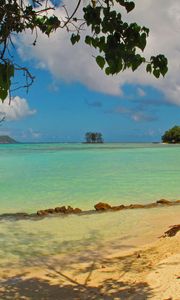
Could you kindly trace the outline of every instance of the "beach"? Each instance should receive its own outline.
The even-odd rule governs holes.
[[[105,144],[100,146],[53,144],[25,145],[2,145],[0,159],[1,168],[0,195],[0,300],[56,300],[87,299],[97,300],[110,299],[114,300],[121,299],[139,300],[144,299],[155,299],[163,300],[168,299],[179,300],[179,233],[174,237],[160,238],[171,225],[179,224],[180,205],[158,205],[152,208],[144,208],[150,203],[155,203],[163,198],[173,202],[179,199],[179,183],[180,157],[179,146],[143,144]],[[66,206],[78,207],[91,213],[73,214],[50,214],[44,217],[36,215],[37,210]],[[95,212],[94,205],[99,202],[109,203],[112,207],[121,206],[130,208],[117,211]],[[18,217],[17,213],[35,214],[37,217]],[[135,204],[140,204],[143,208],[131,209]]]
[[[0,5],[0,226],[0,300],[180,300],[180,92],[179,34],[180,22],[180,1],[89,0],[1,0]]]
[[[168,299],[179,300],[180,288],[179,282],[180,278],[180,234],[173,237],[159,237],[151,243],[136,248],[136,250],[127,250],[119,251],[116,247],[116,251],[113,254],[107,253],[103,247],[98,252],[95,246],[91,251],[87,252],[85,246],[83,252],[77,252],[76,255],[66,254],[63,256],[43,256],[31,265],[31,260],[15,268],[10,264],[0,270],[0,299],[5,300],[12,299],[17,300],[26,299],[39,300],[62,299],[67,300],[74,299],[90,299],[94,300],[115,299],[143,300],[147,299],[162,300]]]

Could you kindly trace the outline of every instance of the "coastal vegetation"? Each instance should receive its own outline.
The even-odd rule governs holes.
[[[165,143],[180,143],[180,126],[175,126],[165,132],[163,136],[162,137],[162,141]]]
[[[41,33],[48,36],[57,30],[66,30],[71,34],[70,38],[73,45],[78,42],[82,38],[81,33],[87,29],[87,34],[83,35],[85,44],[96,49],[98,54],[95,58],[96,62],[101,69],[104,69],[106,75],[112,75],[117,74],[127,69],[134,71],[144,64],[147,72],[151,73],[157,78],[166,74],[168,70],[168,59],[162,54],[158,54],[157,56],[145,57],[142,53],[146,47],[147,39],[149,35],[149,29],[134,22],[132,23],[123,20],[123,16],[124,12],[129,13],[134,10],[136,4],[132,1],[122,0],[104,0],[100,1],[96,0],[90,0],[85,3],[81,0],[77,0],[73,12],[69,12],[67,7],[62,2],[62,14],[57,17],[56,11],[59,6],[59,1],[52,0],[52,1],[35,0],[31,1],[19,0],[2,0],[0,3],[0,98],[3,102],[11,92],[21,87],[28,89],[34,81],[34,77],[26,66],[21,66],[15,60],[16,43],[14,43],[14,39],[19,35],[30,31],[33,35],[33,41],[32,46],[36,46],[38,39],[38,35]],[[23,74],[25,79],[25,83],[17,84],[19,71]]]
[[[85,135],[86,144],[87,143],[102,143],[104,142],[103,138],[102,133],[96,132],[87,132]]]

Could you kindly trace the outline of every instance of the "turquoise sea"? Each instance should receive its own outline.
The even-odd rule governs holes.
[[[64,205],[69,205],[86,209],[93,209],[94,204],[100,201],[109,203],[113,205],[121,204],[142,203],[154,202],[161,198],[173,200],[180,199],[180,145],[146,144],[116,144],[91,145],[85,144],[30,144],[0,145],[0,214],[16,212],[36,212],[37,210]],[[38,258],[39,263],[42,256],[67,254],[68,252],[75,253],[83,251],[101,251],[106,249],[111,252],[113,244],[114,250],[133,248],[139,243],[150,241],[157,237],[159,227],[159,233],[170,225],[177,221],[180,211],[179,206],[173,207],[157,208],[146,210],[132,210],[110,213],[90,215],[46,218],[38,221],[26,220],[17,221],[7,220],[0,220],[0,265],[6,267],[11,260],[11,266],[16,267],[25,264]]]
[[[161,198],[177,199],[180,195],[180,145],[145,144],[108,144],[98,145],[76,144],[17,144],[15,145],[0,145],[0,209],[1,213],[8,212],[16,212],[23,211],[32,212],[42,208],[54,207],[58,205],[70,205],[87,209],[93,208],[94,204],[100,201],[105,201],[114,204],[135,203],[139,202],[144,203],[154,201]]]

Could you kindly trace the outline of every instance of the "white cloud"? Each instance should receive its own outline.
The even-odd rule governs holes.
[[[35,139],[40,137],[41,135],[42,134],[38,131],[34,131],[31,127],[30,129],[29,127],[28,132],[31,136],[32,138],[36,138]]]
[[[165,79],[156,79],[152,76],[145,73],[144,66],[134,73],[127,71],[116,76],[106,76],[97,66],[93,57],[94,50],[82,42],[74,46],[71,45],[68,33],[60,29],[49,38],[39,33],[36,47],[31,46],[33,41],[26,33],[19,47],[19,51],[24,59],[34,58],[37,62],[37,65],[45,67],[58,79],[62,79],[68,82],[81,82],[90,88],[98,91],[115,95],[121,95],[123,85],[127,83],[139,85],[141,87],[149,85],[160,90],[166,96],[166,101],[180,105],[180,79],[179,75],[180,71],[180,45],[179,41],[180,27],[180,9],[179,0],[160,0],[156,1],[152,0],[135,0],[136,6],[134,11],[126,16],[130,21],[136,21],[150,28],[150,35],[145,53],[148,57],[155,54],[163,53],[168,57],[169,63],[169,72]],[[64,2],[71,12],[75,6],[76,0],[65,0]],[[65,13],[60,8],[55,11],[58,17]]]
[[[9,99],[6,99],[3,104],[0,100],[0,114],[1,116],[5,116],[6,120],[11,121],[18,120],[28,116],[33,115],[37,112],[36,111],[35,109],[30,109],[26,99],[15,96],[17,97],[12,98],[10,103],[9,104]]]
[[[121,106],[117,106],[111,113],[117,113],[123,115],[129,116],[130,118],[136,122],[151,122],[157,120],[157,118],[156,116],[152,114],[148,114],[140,109],[134,108],[129,108]]]
[[[140,97],[144,97],[146,95],[145,91],[141,88],[139,88],[138,87],[137,92]]]
[[[132,113],[131,118],[136,122],[151,122],[156,120],[157,119],[156,117],[152,115],[148,115],[143,112],[139,111],[141,112],[136,112]]]

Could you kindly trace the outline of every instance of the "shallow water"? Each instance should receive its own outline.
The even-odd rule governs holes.
[[[104,213],[91,215],[80,216],[52,217],[37,221],[31,221],[27,220],[21,221],[0,221],[0,268],[20,269],[25,267],[40,266],[46,262],[52,263],[53,258],[57,256],[59,263],[66,263],[68,268],[71,264],[81,261],[87,262],[94,259],[96,260],[109,255],[114,255],[120,252],[135,250],[141,245],[155,241],[159,237],[167,230],[169,226],[179,222],[180,206],[176,207],[166,207],[150,209],[145,209]]]
[[[179,178],[180,180],[180,146],[176,145],[146,144],[109,144],[97,145],[75,144],[20,144],[16,145],[0,145],[0,212],[13,212],[24,211],[31,212],[48,207],[67,204],[85,209],[89,209],[93,208],[94,204],[100,201],[109,202],[113,204],[135,203],[139,202],[143,203],[152,202],[160,198],[177,199],[180,195]]]
[[[180,177],[180,146],[154,144],[112,144],[96,145],[74,144],[39,144],[26,145],[21,144],[17,145],[0,145],[0,213],[5,213],[22,211],[33,212],[40,209],[62,205],[69,205],[86,209],[92,209],[94,204],[100,201],[106,201],[114,205],[119,204],[142,203],[153,202],[160,198],[179,199],[180,195],[179,181]],[[103,254],[108,255],[123,250],[136,249],[137,246],[154,240],[166,230],[168,226],[177,222],[180,214],[180,206],[159,208],[130,210],[108,213],[80,216],[52,217],[37,221],[28,220],[20,221],[0,221],[0,263],[1,267],[19,268],[44,263],[43,257],[47,260],[54,255],[77,257],[84,259]]]

